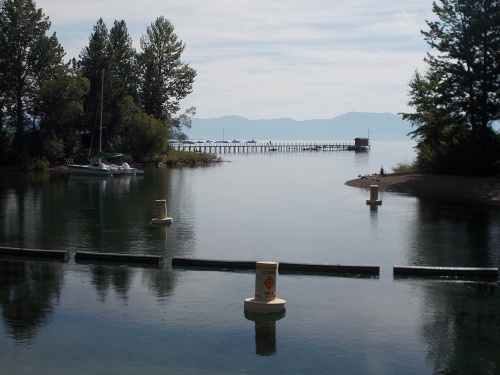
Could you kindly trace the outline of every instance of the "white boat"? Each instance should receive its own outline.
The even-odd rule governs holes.
[[[67,161],[70,174],[82,174],[98,176],[113,176],[114,172],[113,169],[101,162],[92,163],[87,165],[74,164],[72,160],[71,159],[67,160]]]
[[[121,169],[121,174],[127,175],[131,175],[142,174],[145,172],[142,170],[140,170],[134,167],[131,167],[127,162],[123,162],[120,167]]]
[[[120,174],[130,175],[143,174],[145,171],[130,166],[127,162],[123,162],[122,159],[124,155],[120,153],[105,153],[101,152],[100,157],[107,159],[119,158],[120,159],[119,163],[114,163],[108,166],[113,172],[113,174],[122,175]]]

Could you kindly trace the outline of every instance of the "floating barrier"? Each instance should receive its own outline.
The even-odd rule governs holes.
[[[86,252],[77,252],[75,255],[75,261],[96,261],[113,262],[130,263],[153,264],[158,264],[163,263],[163,257],[158,255],[133,254],[115,253],[108,253]]]
[[[489,279],[498,279],[498,268],[476,268],[454,267],[440,267],[418,266],[399,266],[395,265],[393,268],[393,272],[394,276],[446,276],[465,277]]]
[[[296,272],[317,273],[345,273],[358,274],[379,275],[380,271],[380,266],[356,265],[346,265],[312,264],[292,263],[284,262],[279,262],[279,273],[292,273]]]
[[[52,250],[30,249],[22,248],[0,247],[0,255],[16,256],[27,257],[40,258],[44,258],[59,259],[65,261],[69,261],[70,257],[70,251]]]
[[[343,273],[377,275],[380,273],[380,266],[354,265],[340,265],[296,263],[280,262],[279,265],[279,273],[293,273],[297,272],[314,273]],[[172,266],[196,267],[203,268],[234,269],[255,269],[256,265],[256,261],[244,261],[218,260],[187,258],[174,257],[172,260]]]
[[[217,268],[222,269],[226,268],[241,269],[255,269],[256,265],[256,261],[242,261],[220,260],[199,259],[187,258],[173,257],[172,262],[172,266],[196,267],[209,268]]]

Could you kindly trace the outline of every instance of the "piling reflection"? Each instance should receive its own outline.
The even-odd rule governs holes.
[[[254,313],[247,311],[244,312],[245,318],[255,322],[255,336],[256,354],[260,356],[270,356],[276,354],[277,349],[276,340],[276,322],[284,317],[287,312],[284,310],[280,312],[267,314],[258,313]]]
[[[0,303],[5,330],[15,341],[26,344],[31,342],[36,336],[40,329],[47,324],[50,316],[53,312],[54,307],[58,302],[63,280],[62,265],[57,263],[16,260],[2,260],[0,262]]]

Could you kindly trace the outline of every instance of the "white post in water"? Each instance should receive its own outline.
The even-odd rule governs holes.
[[[256,262],[255,296],[254,298],[246,298],[244,304],[244,310],[247,311],[257,313],[274,313],[284,311],[286,302],[285,300],[276,298],[276,286],[277,266],[277,262]]]
[[[382,200],[378,198],[378,185],[370,185],[370,197],[367,201],[366,199],[366,204],[373,205],[380,205],[382,204]]]
[[[155,203],[155,207],[156,217],[150,221],[154,224],[168,224],[172,223],[173,219],[171,217],[167,217],[167,209],[166,200],[156,200]]]

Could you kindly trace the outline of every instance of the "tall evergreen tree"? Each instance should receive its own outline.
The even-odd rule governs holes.
[[[439,20],[427,22],[429,31],[421,31],[427,43],[439,53],[428,54],[425,60],[429,67],[427,73],[423,75],[417,73],[410,83],[410,105],[416,109],[416,113],[404,113],[403,118],[410,120],[416,129],[412,134],[417,138],[419,154],[417,160],[432,172],[449,173],[484,174],[492,172],[496,162],[500,157],[500,151],[498,136],[494,134],[491,126],[493,121],[500,119],[500,2],[496,0],[440,0],[440,5],[433,3],[433,11]]]
[[[448,83],[442,86],[444,98],[451,104],[456,106],[463,111],[475,139],[481,137],[483,132],[493,121],[498,119],[500,115],[500,2],[496,0],[441,0],[442,5],[433,4],[433,11],[439,17],[438,21],[427,22],[430,31],[423,31],[425,39],[431,47],[436,49],[439,53],[435,55],[428,54],[426,61],[431,67],[435,67],[443,72],[443,79]]]
[[[119,85],[123,96],[130,95],[137,100],[138,83],[137,54],[132,44],[132,40],[128,33],[127,27],[125,21],[115,21],[113,26],[110,31],[109,37],[108,54],[110,58],[110,76],[117,81],[115,85]]]
[[[180,109],[179,101],[191,93],[196,71],[187,64],[181,62],[181,57],[186,45],[175,35],[173,25],[161,15],[147,30],[146,34],[141,37],[140,43],[142,51],[140,57],[141,71],[143,72],[140,90],[140,99],[146,113],[154,116],[170,126],[171,120]]]
[[[55,33],[50,36],[46,35],[50,28],[51,24],[48,17],[44,15],[42,9],[36,9],[35,4],[32,0],[3,0],[0,4],[0,95],[2,102],[3,115],[15,132],[16,147],[27,147],[28,143],[25,137],[26,131],[36,128],[38,97],[41,83],[58,67],[62,65],[64,51],[58,41]]]
[[[136,102],[138,98],[138,79],[136,57],[136,52],[132,45],[132,40],[128,33],[125,21],[115,21],[109,35],[108,54],[110,60],[106,84],[106,106],[109,117],[109,121],[107,127],[107,133],[110,138],[110,142],[123,152],[127,152],[127,139],[129,138],[130,130],[124,118],[124,106],[126,106],[125,100],[128,95]]]
[[[107,28],[102,18],[100,18],[94,27],[93,32],[89,38],[89,45],[83,48],[80,54],[80,59],[77,65],[82,74],[90,81],[90,88],[85,100],[84,109],[86,120],[85,132],[91,136],[98,124],[98,116],[100,112],[100,105],[102,82],[102,72],[108,70],[110,60],[108,44],[109,44],[109,36]],[[90,143],[84,146],[90,147]]]

